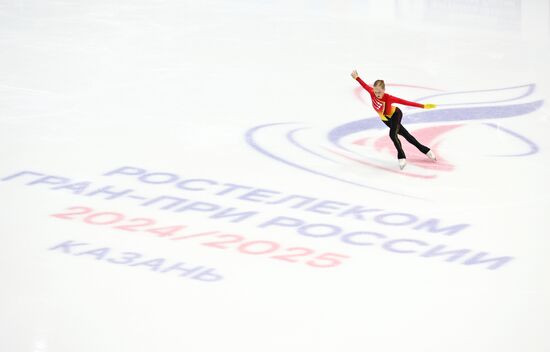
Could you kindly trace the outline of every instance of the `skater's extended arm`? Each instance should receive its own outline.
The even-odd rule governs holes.
[[[373,93],[373,88],[363,81],[358,75],[357,71],[355,69],[351,74],[352,78],[358,81],[362,87],[370,93]]]
[[[392,100],[396,103],[414,107],[417,107],[427,109],[431,109],[436,107],[436,105],[434,104],[420,104],[415,102],[411,102],[394,96]]]

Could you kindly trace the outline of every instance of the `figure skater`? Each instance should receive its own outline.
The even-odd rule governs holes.
[[[404,152],[400,141],[398,135],[403,136],[407,141],[415,146],[431,160],[436,161],[436,156],[429,148],[420,143],[402,126],[401,121],[403,116],[402,111],[397,107],[391,105],[395,103],[427,109],[435,108],[436,104],[421,104],[404,100],[394,96],[385,93],[385,84],[383,80],[375,80],[373,87],[365,83],[358,75],[357,71],[353,70],[351,74],[352,78],[358,81],[363,88],[368,91],[371,97],[374,110],[378,113],[382,121],[390,128],[389,135],[395,146],[400,169],[403,169],[406,165],[406,156]]]

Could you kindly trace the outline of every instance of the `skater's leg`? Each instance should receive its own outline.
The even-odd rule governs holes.
[[[413,145],[420,151],[424,154],[428,153],[431,149],[426,146],[422,144],[414,137],[407,131],[405,127],[401,125],[398,130],[398,134],[404,137],[407,141]]]
[[[401,124],[402,114],[400,110],[401,109],[397,109],[389,120],[387,124],[390,128],[389,135],[397,151],[397,155],[398,159],[405,159],[406,157],[399,139],[398,136]]]

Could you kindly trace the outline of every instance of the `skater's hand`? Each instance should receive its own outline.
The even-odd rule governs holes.
[[[353,79],[357,79],[358,75],[358,74],[357,70],[353,70],[351,74],[351,75]]]
[[[437,107],[436,104],[424,104],[424,108],[427,109],[432,109]]]

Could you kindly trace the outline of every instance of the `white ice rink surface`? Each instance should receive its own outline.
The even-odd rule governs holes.
[[[311,351],[504,352],[550,352],[550,167],[550,0],[439,1],[178,1],[108,0],[81,1],[2,0],[0,10],[0,352],[244,351],[249,352]],[[405,144],[409,165],[400,172],[387,129],[375,114],[368,95],[349,75],[354,68],[366,82],[385,78],[388,93],[409,100],[440,105],[434,111],[403,107],[403,125],[438,154],[437,164]]]

